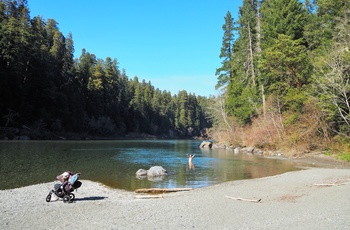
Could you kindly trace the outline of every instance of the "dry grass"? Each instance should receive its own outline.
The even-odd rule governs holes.
[[[306,103],[301,112],[288,112],[280,113],[281,109],[276,107],[276,103],[271,102],[267,104],[268,109],[265,115],[261,114],[255,118],[251,124],[243,127],[238,125],[231,119],[233,129],[230,133],[224,127],[212,129],[211,136],[214,139],[222,143],[238,146],[254,146],[260,148],[272,150],[281,150],[289,153],[294,156],[313,151],[327,148],[331,142],[328,131],[327,126],[322,113],[312,102]]]

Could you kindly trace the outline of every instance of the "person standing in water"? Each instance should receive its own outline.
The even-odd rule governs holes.
[[[196,154],[186,154],[186,155],[188,159],[188,163],[189,169],[195,169],[195,166],[192,161]]]

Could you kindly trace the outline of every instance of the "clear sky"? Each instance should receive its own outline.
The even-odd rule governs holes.
[[[141,80],[150,81],[154,87],[176,94],[181,90],[201,96],[218,95],[214,88],[217,81],[216,70],[221,64],[219,57],[223,34],[222,26],[226,14],[229,10],[236,21],[239,7],[243,0],[110,0],[28,0],[31,18],[40,15],[46,20],[50,18],[55,19],[61,32],[66,36],[72,32],[75,50],[75,58],[79,57],[83,48],[90,53],[95,54],[97,58],[105,59],[106,57],[117,58],[120,70],[125,69],[129,78],[136,76]]]

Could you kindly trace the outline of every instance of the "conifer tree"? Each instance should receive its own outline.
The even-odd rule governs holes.
[[[237,26],[235,29],[239,36],[233,43],[230,64],[231,72],[230,70],[231,75],[227,90],[226,104],[228,113],[236,117],[241,123],[245,123],[249,122],[250,118],[255,111],[255,104],[257,100],[257,91],[256,74],[257,70],[255,56],[256,58],[257,28],[257,1],[245,0],[239,11],[239,18],[236,24]]]
[[[222,28],[224,32],[222,43],[221,51],[219,57],[224,60],[221,61],[222,65],[221,67],[216,69],[216,74],[218,77],[218,81],[216,87],[217,89],[227,85],[232,77],[231,68],[232,52],[232,48],[234,40],[234,20],[231,15],[230,11],[228,11],[225,17],[225,22]]]

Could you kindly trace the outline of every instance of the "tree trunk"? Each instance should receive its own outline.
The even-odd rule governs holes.
[[[260,54],[262,50],[261,49],[261,33],[260,18],[261,20],[259,8],[258,6],[257,24],[257,47],[256,49],[258,54]],[[265,119],[266,117],[266,101],[264,87],[264,85],[261,81],[261,91],[262,97],[263,111],[263,115]]]
[[[253,87],[255,87],[256,83],[255,82],[255,76],[254,61],[254,57],[253,59],[254,54],[252,44],[251,32],[250,23],[248,23],[248,28],[249,42],[250,58],[250,66],[251,70],[252,80]]]

